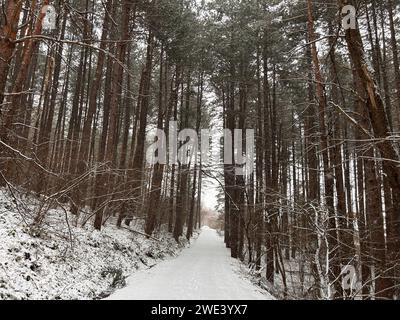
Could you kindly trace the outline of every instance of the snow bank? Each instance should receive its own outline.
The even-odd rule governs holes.
[[[101,232],[95,231],[90,224],[83,228],[73,226],[75,217],[61,208],[50,210],[40,232],[32,236],[30,225],[34,214],[37,210],[39,203],[28,196],[24,199],[13,197],[0,189],[0,300],[7,299],[98,299],[106,297],[116,289],[124,286],[126,278],[137,270],[151,268],[159,261],[175,254],[181,250],[182,246],[178,246],[171,236],[166,231],[156,235],[160,242],[149,240],[142,236],[125,229],[117,229],[112,219]],[[142,230],[139,222],[132,229]]]

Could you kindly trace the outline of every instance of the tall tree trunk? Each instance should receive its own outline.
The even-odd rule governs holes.
[[[7,102],[8,102],[10,106],[2,118],[2,124],[0,128],[0,139],[4,144],[8,144],[14,135],[14,120],[20,110],[20,103],[22,94],[28,73],[32,60],[32,56],[38,45],[38,39],[31,39],[26,41],[20,66],[14,83],[12,87],[12,92],[13,94]],[[15,39],[16,25],[19,17],[20,5],[19,1],[13,5],[14,1],[10,1],[10,8],[11,17],[10,21],[11,25],[6,25],[5,35],[9,38],[0,44],[0,58],[4,58],[0,71],[5,78],[0,78],[2,82],[7,80],[6,79],[8,72],[9,61],[14,50],[14,45],[9,41]],[[42,5],[39,9],[40,10],[31,35],[34,37],[40,35],[42,32],[43,21],[45,17],[46,13],[41,10],[44,6],[49,4],[49,0],[43,0]],[[4,176],[8,177],[8,172],[10,169],[11,163],[6,163],[4,171]],[[0,153],[6,151],[3,145],[0,148]],[[0,87],[0,94],[4,93],[4,89]],[[0,185],[4,184],[3,179],[0,179]]]
[[[156,163],[154,166],[150,193],[149,206],[147,212],[145,231],[146,235],[151,235],[154,231],[156,225],[159,212],[162,188],[162,181],[164,173],[164,164],[160,163]],[[163,95],[164,79],[164,47],[162,46],[160,58],[160,73],[159,90],[158,113],[158,117],[157,128],[162,131],[164,130],[164,124],[163,124],[165,112],[164,107]],[[177,103],[177,96],[175,90],[171,95],[170,100],[168,104],[168,110],[173,109],[175,103]],[[166,141],[164,147],[162,148],[166,148]],[[162,152],[159,149],[158,152]]]
[[[196,153],[195,158],[195,162],[193,172],[194,177],[193,181],[189,215],[188,225],[187,232],[186,236],[189,241],[193,235],[194,224],[195,216],[196,189],[198,184],[197,180],[201,172],[198,168],[198,156]],[[196,124],[196,131],[199,136],[202,113],[201,109],[202,107],[203,101],[204,79],[204,75],[202,70],[199,78],[199,82],[197,96],[197,101]],[[199,192],[199,190],[196,191]]]
[[[322,156],[324,172],[325,196],[327,209],[329,213],[329,249],[329,258],[330,262],[329,279],[335,288],[336,296],[340,298],[341,284],[338,280],[341,274],[340,265],[337,258],[338,251],[337,246],[338,241],[336,231],[336,221],[334,203],[334,173],[332,172],[329,148],[329,135],[326,124],[327,104],[325,93],[324,82],[320,67],[320,63],[316,46],[316,38],[314,28],[314,21],[312,0],[307,0],[308,16],[308,32],[311,49],[311,54],[313,65],[314,76],[316,83],[316,91],[319,110],[320,148]]]
[[[101,39],[96,68],[93,80],[89,89],[88,108],[82,131],[82,135],[77,166],[77,176],[82,175],[88,167],[89,161],[88,157],[89,155],[92,126],[97,107],[98,97],[102,79],[105,56],[104,52],[107,47],[107,41],[109,30],[110,16],[113,0],[107,0],[105,7],[105,13],[103,23]],[[72,206],[75,207],[73,211],[77,212],[82,205],[82,199],[84,199],[86,194],[87,185],[86,181],[81,183],[74,194],[74,202]],[[92,137],[93,140],[96,137]]]
[[[114,62],[111,80],[112,85],[110,95],[110,109],[108,134],[106,144],[105,160],[107,165],[112,169],[114,169],[116,165],[116,152],[118,145],[118,126],[119,104],[119,98],[121,94],[123,81],[123,67],[121,64],[125,63],[127,47],[127,42],[129,39],[130,34],[129,29],[130,15],[132,8],[131,2],[127,0],[123,2],[122,13],[122,20],[120,34],[120,41],[117,45],[117,54],[118,62]],[[95,229],[100,230],[102,225],[104,211],[101,209],[96,212],[94,225]],[[103,178],[109,181],[108,190],[112,192],[115,184],[113,183],[114,177],[110,174]]]
[[[382,162],[383,170],[387,177],[393,194],[400,194],[400,169],[394,161],[399,161],[399,156],[390,138],[391,136],[386,116],[384,104],[376,85],[376,82],[368,66],[366,57],[360,32],[358,28],[354,29],[349,29],[345,31],[346,41],[350,56],[361,83],[364,89],[367,93],[367,108],[374,133],[376,139],[382,139],[381,143],[377,144],[380,154],[383,159]],[[393,216],[388,216],[388,249],[389,261],[397,261],[399,256],[400,240],[400,207],[398,207],[392,212]],[[384,297],[392,296],[393,292],[392,288],[387,288],[383,292],[378,293]],[[346,0],[339,0],[340,8],[350,3]]]
[[[8,0],[5,5],[4,11],[0,14],[4,17],[2,17],[0,25],[0,117],[2,112],[7,79],[14,51],[16,46],[15,42],[17,35],[17,28],[19,20],[23,2],[23,0]]]
[[[137,141],[132,166],[132,174],[134,175],[132,183],[132,192],[134,200],[139,203],[142,196],[143,174],[145,140],[147,121],[148,111],[150,100],[150,89],[153,65],[154,35],[150,29],[148,36],[146,58],[146,62],[142,72],[141,89],[138,100],[140,100],[137,106],[140,106],[138,135],[136,141]],[[134,208],[132,213],[128,217],[125,222],[128,226],[132,220],[134,215],[138,212],[140,205],[138,204],[133,206]]]
[[[180,163],[180,169],[178,175],[179,193],[178,191],[176,202],[176,216],[174,230],[173,234],[175,239],[179,244],[180,238],[183,234],[183,230],[186,219],[187,212],[188,208],[188,181],[189,177],[190,163]],[[185,98],[185,103],[181,105],[181,130],[188,127],[189,122],[189,114],[191,103],[191,84],[192,86],[191,70],[188,70],[187,79],[187,84]],[[183,98],[183,91],[182,96]]]

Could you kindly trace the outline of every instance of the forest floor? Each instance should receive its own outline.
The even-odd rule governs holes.
[[[187,240],[182,239],[182,244],[178,245],[170,234],[165,231],[160,231],[154,236],[161,241],[150,240],[137,233],[124,229],[115,228],[115,218],[108,221],[101,232],[94,230],[90,221],[83,228],[77,218],[70,214],[66,208],[58,207],[49,210],[39,230],[32,231],[32,220],[41,208],[39,200],[30,196],[21,196],[22,192],[13,194],[0,188],[0,300],[9,299],[15,299],[22,300],[26,299],[43,300],[51,299],[74,300],[100,299],[109,296],[113,291],[126,285],[125,279],[136,272],[151,268],[162,260],[178,255],[184,247],[188,246]],[[134,230],[142,230],[142,222],[138,220],[130,227]]]
[[[230,257],[229,250],[225,247],[222,237],[214,230],[204,227],[198,239],[188,248],[183,251],[177,258],[162,262],[154,267],[145,271],[138,272],[127,279],[128,286],[115,292],[107,299],[114,300],[231,300],[274,300],[271,295],[254,285],[245,276],[240,267],[240,262]]]

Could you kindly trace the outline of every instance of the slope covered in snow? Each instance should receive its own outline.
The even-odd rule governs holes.
[[[39,202],[31,197],[14,197],[0,189],[0,300],[9,299],[97,299],[105,297],[117,288],[124,287],[126,277],[137,271],[149,268],[161,260],[178,252],[182,249],[166,231],[156,235],[161,241],[149,240],[140,235],[127,230],[115,228],[113,219],[109,220],[101,232],[95,231],[89,222],[85,227],[77,226],[76,217],[61,208],[55,208],[48,211],[46,218],[41,228],[33,233],[31,229],[32,220],[39,208]],[[137,230],[143,230],[139,222],[132,227]]]
[[[230,257],[229,250],[225,248],[222,238],[213,230],[205,227],[196,242],[189,248],[183,251],[178,258],[163,262],[148,270],[136,273],[128,279],[128,286],[116,292],[107,299],[114,300],[237,300],[272,300],[272,296],[253,285],[248,279],[241,277],[238,266],[238,262]]]

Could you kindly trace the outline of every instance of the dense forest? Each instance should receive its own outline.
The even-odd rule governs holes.
[[[202,223],[202,198],[211,183],[219,188],[220,225],[232,257],[241,260],[266,289],[282,299],[397,299],[400,292],[400,47],[399,0],[313,0],[301,1],[271,0],[0,0],[0,189],[37,198],[41,205],[31,216],[30,233],[40,230],[49,210],[58,206],[66,207],[75,218],[75,224],[91,225],[100,232],[106,223],[115,223],[118,228],[128,228],[134,220],[143,221],[141,233],[152,238],[165,226],[178,243],[183,238],[190,239]],[[190,128],[198,133],[211,127],[233,130],[253,129],[255,133],[254,169],[238,175],[239,163],[224,163],[223,158],[207,162],[197,149],[187,162],[147,163],[147,149],[154,141],[150,133],[158,128],[166,133]],[[238,150],[225,145],[223,154],[235,157]],[[245,145],[246,135],[231,137]],[[184,145],[185,139],[166,143]],[[212,149],[224,147],[213,143]]]

